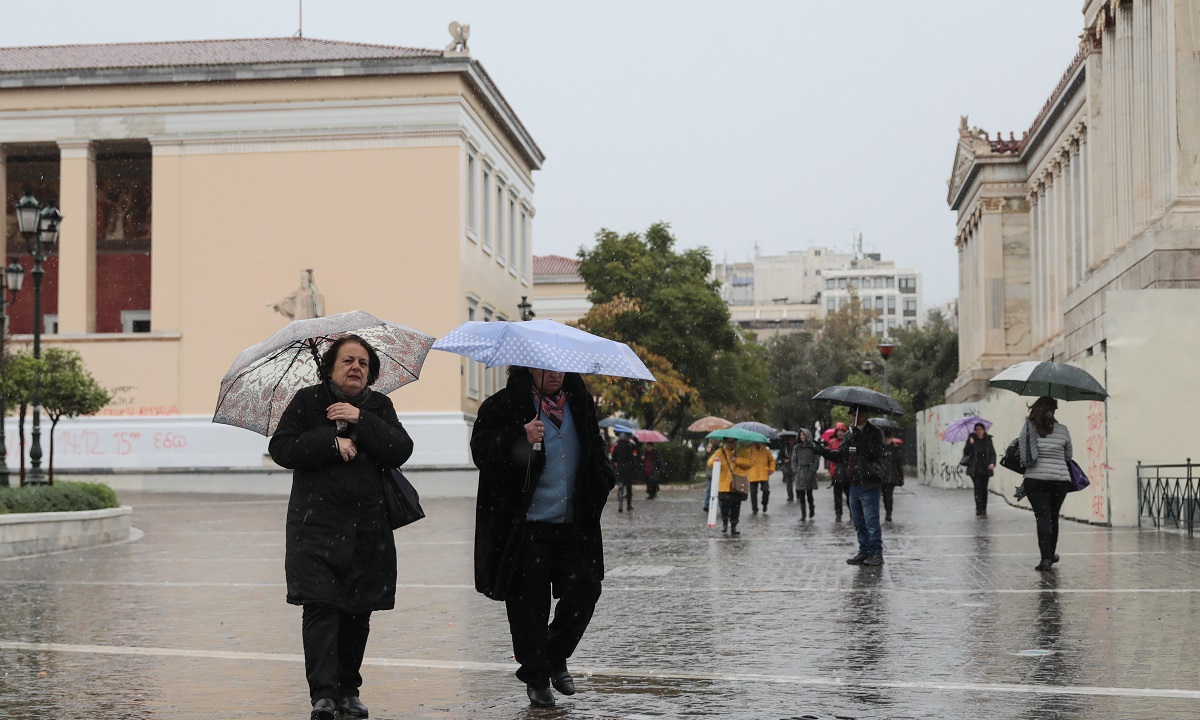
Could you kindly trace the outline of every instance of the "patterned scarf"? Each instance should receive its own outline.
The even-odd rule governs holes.
[[[350,396],[344,393],[331,381],[327,381],[326,385],[331,397],[332,401],[349,403],[355,407],[361,407],[362,403],[373,393],[369,387],[364,387],[362,391],[356,396]],[[347,429],[349,424],[343,420],[335,421],[336,431],[339,435]]]
[[[535,400],[535,404],[539,407],[540,412],[546,415],[556,427],[561,428],[563,417],[563,408],[566,398],[565,392],[561,389],[553,395],[543,395],[534,388],[533,392]]]

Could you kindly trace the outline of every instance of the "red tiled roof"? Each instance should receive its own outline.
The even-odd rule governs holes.
[[[559,275],[578,275],[580,261],[556,255],[535,256],[532,264],[534,276]]]
[[[257,64],[290,63],[441,57],[443,52],[436,50],[301,38],[266,38],[217,40],[0,48],[0,73],[51,72],[69,70],[92,70],[126,68],[219,66]]]

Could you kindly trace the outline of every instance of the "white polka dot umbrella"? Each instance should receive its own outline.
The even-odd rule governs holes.
[[[535,320],[520,322],[496,321],[492,322],[470,321],[456,328],[433,344],[432,349],[458,354],[492,367],[511,365],[567,372],[615,376],[655,381],[653,376],[641,360],[626,344],[603,338],[552,320]]]

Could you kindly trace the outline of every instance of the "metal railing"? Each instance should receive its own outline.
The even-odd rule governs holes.
[[[1178,529],[1186,529],[1189,535],[1195,535],[1195,527],[1200,519],[1200,465],[1194,465],[1188,457],[1185,464],[1144,465],[1139,461],[1137,467],[1137,480],[1139,528],[1142,524],[1142,518],[1148,518],[1156,528],[1171,527]]]

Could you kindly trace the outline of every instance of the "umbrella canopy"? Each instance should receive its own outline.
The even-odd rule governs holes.
[[[642,429],[634,432],[634,436],[639,442],[646,443],[655,443],[668,442],[669,438],[660,432],[652,429]]]
[[[706,433],[716,430],[732,427],[733,423],[725,419],[713,416],[707,416],[693,422],[688,426],[687,430],[691,432]]]
[[[1047,361],[1026,361],[1007,368],[989,381],[989,386],[1012,391],[1019,395],[1037,397],[1046,396],[1065,401],[1088,400],[1103,401],[1109,396],[1103,386],[1087,372],[1075,366]]]
[[[891,418],[877,417],[868,419],[868,422],[882,429],[892,431],[902,430],[902,426]]]
[[[628,427],[636,428],[640,427],[637,421],[631,418],[626,418],[610,417],[599,421],[598,425],[603,428],[607,428],[619,426],[630,428]]]
[[[769,441],[767,437],[759,433],[735,427],[729,427],[712,431],[706,435],[707,438],[728,439],[734,439],[739,441],[765,443]]]
[[[821,433],[821,439],[827,442],[835,437],[836,429],[831,427],[832,428],[828,428]]]
[[[320,382],[318,357],[337,339],[348,334],[357,334],[373,347],[380,359],[380,373],[371,389],[385,394],[416,380],[434,338],[408,327],[388,322],[362,311],[351,311],[326,317],[293,321],[269,338],[243,351],[233,363],[223,378],[213,422],[245,428],[268,436],[273,433],[283,412],[298,389]]]
[[[495,321],[468,321],[434,343],[433,349],[462,355],[491,367],[510,365],[558,371],[626,377],[651,381],[656,380],[641,360],[626,344],[603,338],[552,320],[534,320],[519,322]]]
[[[821,400],[848,407],[861,406],[876,411],[896,415],[903,415],[904,411],[897,401],[890,396],[861,386],[831,386],[822,390],[814,396],[812,400]]]
[[[616,433],[623,433],[632,435],[637,432],[637,428],[627,426],[619,425],[613,425],[612,430]]]
[[[733,427],[740,428],[760,433],[770,439],[776,439],[780,436],[775,429],[763,423],[751,421],[747,421],[734,424]]]
[[[955,421],[948,426],[942,437],[944,441],[952,443],[965,442],[977,423],[982,423],[986,429],[992,427],[992,422],[975,415],[971,415]]]

